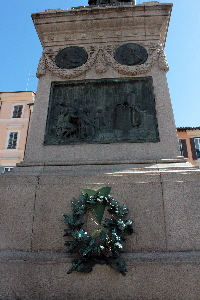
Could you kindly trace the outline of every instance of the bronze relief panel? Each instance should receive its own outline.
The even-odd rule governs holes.
[[[148,77],[147,78],[121,79],[106,79],[82,81],[53,82],[51,88],[45,138],[45,145],[65,144],[88,143],[138,142],[159,142],[159,137],[157,123],[154,97],[153,92],[152,78]]]

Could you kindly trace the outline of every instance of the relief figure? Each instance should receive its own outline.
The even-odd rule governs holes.
[[[91,124],[88,118],[87,113],[87,109],[85,107],[81,106],[80,107],[78,113],[78,115],[76,117],[76,123],[78,131],[78,138],[81,139],[87,138],[89,135],[89,125]]]
[[[74,109],[69,107],[70,108],[64,107],[63,110],[59,116],[58,119],[56,126],[56,136],[64,137],[62,136],[70,137],[70,136],[75,134],[76,132],[76,128],[73,124],[72,122],[72,118],[75,117],[74,112],[75,114],[75,110]]]
[[[136,99],[134,92],[132,91],[133,92],[129,92],[126,97],[124,102],[121,104],[117,104],[116,109],[116,129],[123,130],[130,130],[134,127],[139,127],[139,126],[141,123],[141,113],[145,113],[147,111],[142,111],[138,105]]]
[[[94,131],[97,131],[95,130],[99,131],[101,128],[101,127],[106,125],[105,120],[104,122],[104,118],[102,114],[103,110],[102,108],[97,108],[97,110],[94,116],[94,124],[93,122],[94,127]]]

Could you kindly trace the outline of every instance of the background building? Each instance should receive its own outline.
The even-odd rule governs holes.
[[[19,92],[1,92],[0,95],[0,173],[11,170],[17,163],[23,160],[26,142],[33,105],[35,97],[35,92],[21,91]]]
[[[177,131],[179,142],[180,147],[181,155],[188,159],[188,161],[196,166],[200,167],[200,127],[179,127],[181,128],[177,128]]]

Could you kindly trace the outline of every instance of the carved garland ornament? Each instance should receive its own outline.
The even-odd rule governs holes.
[[[120,45],[109,45],[103,46],[99,45],[84,47],[88,54],[88,58],[86,63],[79,67],[72,69],[62,69],[57,66],[55,61],[55,57],[58,52],[43,51],[43,54],[39,62],[37,73],[38,78],[46,73],[46,68],[54,74],[54,75],[68,79],[72,79],[77,77],[85,73],[95,65],[96,72],[100,74],[106,72],[109,66],[110,66],[114,69],[120,74],[131,76],[141,75],[147,73],[158,60],[159,66],[162,70],[167,72],[169,69],[166,57],[163,49],[161,45],[157,43],[149,42],[141,43],[142,46],[145,47],[148,53],[148,58],[143,64],[131,66],[123,65],[119,64],[115,59],[113,54],[115,49]]]

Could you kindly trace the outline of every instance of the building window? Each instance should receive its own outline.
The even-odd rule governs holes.
[[[181,156],[185,156],[183,157],[188,158],[188,154],[186,140],[184,139],[179,139],[179,147],[181,154]]]
[[[12,170],[14,168],[12,167],[4,167],[4,172],[7,172]]]
[[[16,149],[17,142],[18,132],[10,132],[9,137],[7,149]]]
[[[15,105],[14,107],[13,114],[12,118],[21,118],[22,113],[23,105]]]
[[[200,158],[200,138],[194,138],[194,141],[196,153],[197,159]]]

